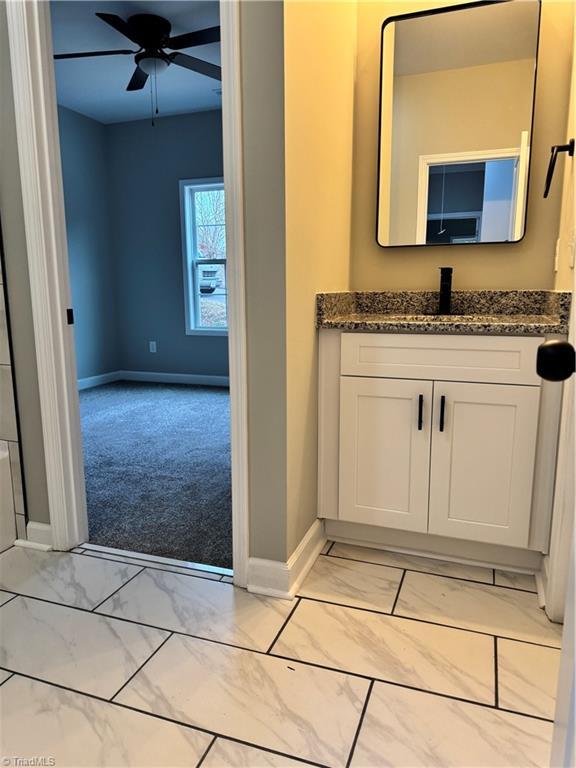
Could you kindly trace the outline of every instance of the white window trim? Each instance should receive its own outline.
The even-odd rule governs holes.
[[[183,273],[183,282],[185,313],[185,332],[187,336],[228,336],[228,328],[197,328],[194,307],[191,300],[190,289],[191,260],[186,223],[186,199],[185,188],[191,186],[197,187],[219,185],[224,185],[224,177],[211,177],[209,178],[200,178],[184,179],[179,181],[180,213]]]

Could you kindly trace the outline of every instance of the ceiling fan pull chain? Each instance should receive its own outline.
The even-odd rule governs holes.
[[[158,99],[157,80],[157,75],[155,70],[154,75],[154,88],[156,105],[155,114],[158,115],[159,113]]]
[[[151,126],[155,128],[154,113],[153,89],[152,83],[152,79],[150,79],[150,95],[151,117]]]

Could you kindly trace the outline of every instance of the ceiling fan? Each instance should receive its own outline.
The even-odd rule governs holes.
[[[137,51],[126,49],[54,54],[56,60],[103,56],[122,55],[133,55],[136,67],[127,87],[127,91],[141,90],[145,85],[150,75],[158,75],[167,69],[170,64],[175,64],[219,81],[221,80],[221,68],[216,65],[180,52],[184,49],[220,41],[220,26],[215,26],[171,37],[171,23],[162,17],[151,14],[138,14],[130,16],[126,21],[114,14],[96,13],[99,18],[119,32],[139,47]]]

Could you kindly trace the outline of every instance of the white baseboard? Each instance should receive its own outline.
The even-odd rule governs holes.
[[[229,387],[229,377],[225,376],[216,376],[208,375],[137,371],[119,370],[98,376],[84,378],[78,380],[78,389],[81,390],[101,385],[118,381],[132,381],[148,383],[166,383],[224,387]]]
[[[225,376],[219,376],[192,374],[180,374],[156,372],[128,371],[122,370],[118,372],[120,380],[155,383],[164,383],[185,384],[211,386],[221,386],[225,387],[229,386],[229,377]]]
[[[257,558],[250,558],[248,564],[248,579],[247,590],[254,593],[292,600],[320,553],[326,542],[322,521],[316,520],[310,527],[294,552],[286,562]]]
[[[24,548],[32,549],[42,551],[51,551],[53,546],[49,545],[41,544],[29,541],[25,539],[16,539],[13,546]]]
[[[546,602],[546,593],[548,577],[548,558],[546,555],[543,559],[542,569],[535,574],[538,602],[540,608],[545,608]]]
[[[48,550],[52,549],[52,537],[51,526],[47,524],[29,521],[26,528],[27,540],[19,539],[14,543],[19,546],[26,547],[35,549]]]
[[[360,546],[397,552],[467,564],[532,574],[540,571],[543,557],[540,552],[477,542],[466,541],[458,539],[373,526],[336,520],[325,520],[326,537],[330,540]]]
[[[81,391],[90,388],[114,382],[119,380],[119,370],[99,375],[88,377],[78,379],[78,389]]]

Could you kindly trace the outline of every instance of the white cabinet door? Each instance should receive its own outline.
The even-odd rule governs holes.
[[[540,389],[536,387],[510,385],[434,382],[429,532],[445,536],[520,547],[528,546]],[[442,401],[444,397],[444,425],[441,431]]]
[[[433,384],[429,381],[351,377],[341,377],[340,406],[340,458],[339,519],[414,531],[427,531],[429,478],[430,438]],[[422,405],[422,417],[419,425],[420,401]]]

